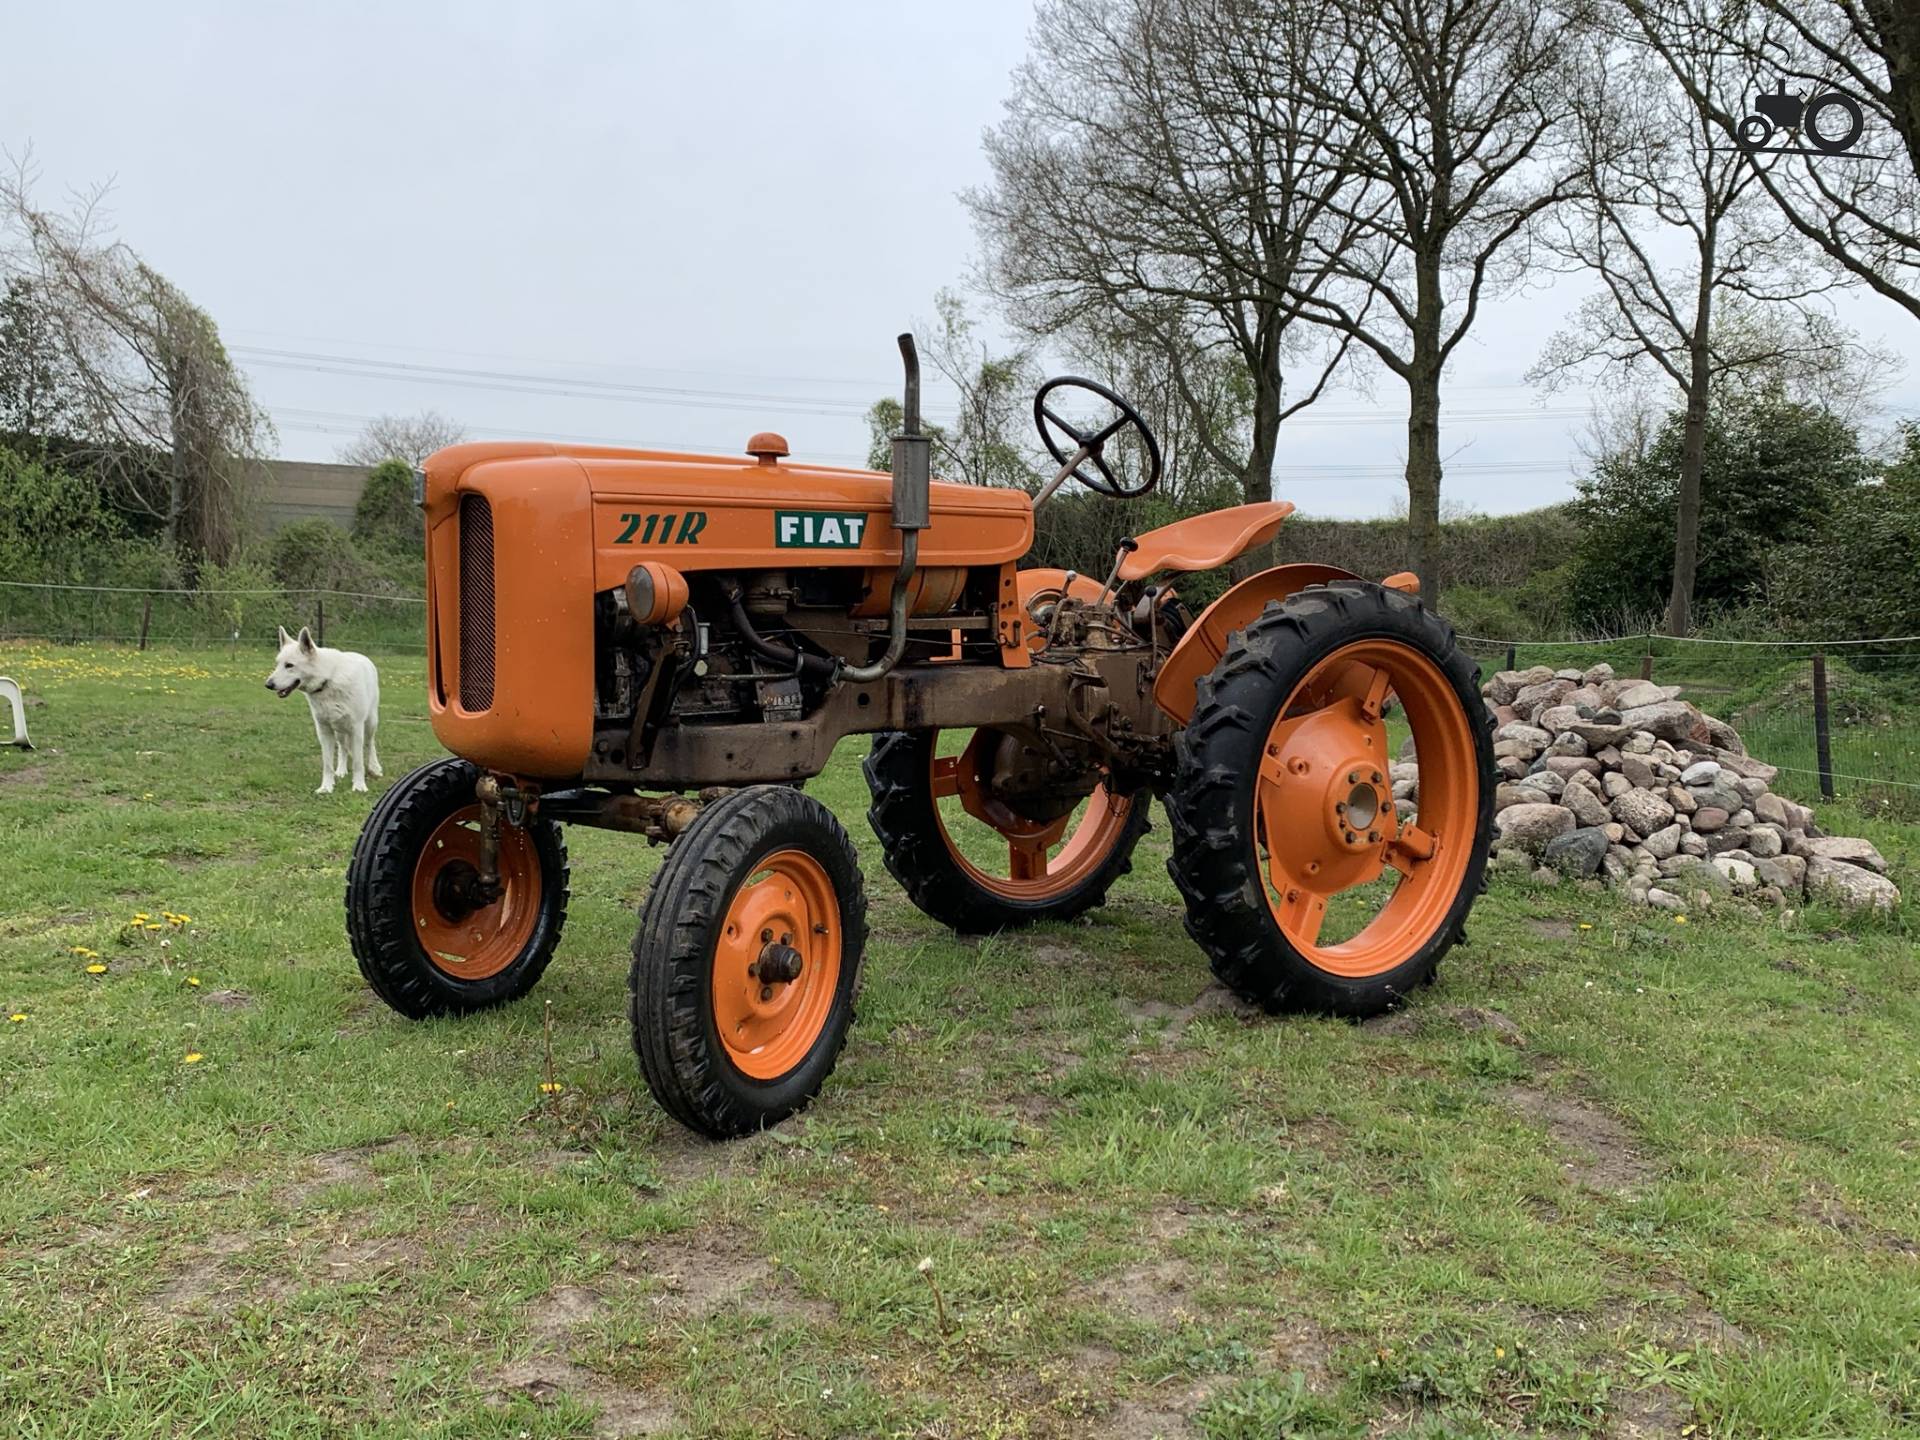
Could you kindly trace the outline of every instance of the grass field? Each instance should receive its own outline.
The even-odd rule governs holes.
[[[0,1432],[26,1436],[1207,1436],[1920,1436],[1920,964],[1904,921],[1647,914],[1575,889],[1496,883],[1437,985],[1400,1014],[1365,1025],[1248,1016],[1211,987],[1165,874],[1161,818],[1108,907],[1085,922],[981,942],[955,940],[909,908],[877,859],[852,744],[813,788],[845,818],[862,850],[874,907],[863,1006],[841,1066],[809,1114],[753,1141],[713,1147],[665,1122],[640,1081],[622,1020],[633,915],[660,854],[633,837],[573,832],[573,908],[561,954],[532,1000],[473,1020],[408,1024],[364,990],[342,934],[344,863],[372,796],[314,797],[318,756],[305,706],[260,689],[268,658],[8,647],[0,666],[28,686],[38,754],[0,754]],[[439,753],[422,714],[419,662],[383,659],[388,778]],[[1909,895],[1920,896],[1920,831],[1849,818],[1887,850]],[[543,999],[550,1002],[558,1096],[543,1096]]]

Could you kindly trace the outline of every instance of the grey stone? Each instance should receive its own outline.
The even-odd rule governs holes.
[[[1712,865],[1729,883],[1736,893],[1742,893],[1752,889],[1758,883],[1754,864],[1723,855],[1714,859]]]
[[[1683,783],[1690,786],[1703,786],[1720,776],[1721,768],[1716,761],[1708,760],[1699,760],[1686,767],[1680,778]]]
[[[1642,755],[1622,755],[1619,764],[1620,773],[1636,788],[1651,789],[1656,782],[1653,767],[1648,758]]]
[[[1804,892],[1806,880],[1807,862],[1801,857],[1783,854],[1779,856],[1757,858],[1754,863],[1758,878],[1765,884],[1776,886],[1786,893],[1797,895]]]
[[[1649,754],[1653,748],[1655,737],[1645,730],[1634,730],[1618,745],[1624,754]]]
[[[1633,790],[1631,782],[1622,774],[1614,772],[1605,774],[1602,778],[1603,792],[1610,801]]]
[[[1522,778],[1521,784],[1537,788],[1550,799],[1558,800],[1562,794],[1565,786],[1564,777],[1552,771],[1543,769],[1534,769]]]
[[[1719,830],[1726,826],[1730,818],[1727,811],[1716,806],[1702,805],[1692,815],[1692,827],[1696,832],[1709,833]]]
[[[1708,847],[1704,836],[1688,833],[1683,835],[1680,844],[1680,851],[1686,855],[1696,857],[1705,857],[1708,853]]]
[[[1814,855],[1808,859],[1807,886],[1809,895],[1827,899],[1851,908],[1890,911],[1900,903],[1900,894],[1893,882],[1869,869],[1823,855]]]
[[[1568,778],[1577,773],[1585,773],[1596,776],[1602,772],[1599,762],[1583,754],[1549,753],[1545,758],[1544,769]]]
[[[1594,756],[1601,764],[1604,769],[1615,769],[1620,767],[1623,761],[1623,757],[1616,745],[1607,745],[1593,752]]]
[[[1767,782],[1744,776],[1735,776],[1732,780],[1732,786],[1750,806],[1761,796],[1767,792]]]
[[[1675,823],[1656,830],[1647,836],[1644,842],[1645,850],[1656,860],[1665,859],[1677,854],[1684,834],[1680,826]]]
[[[1797,852],[1810,860],[1818,859],[1841,862],[1865,868],[1876,873],[1885,874],[1886,862],[1878,850],[1867,840],[1843,837],[1824,837],[1802,841],[1795,847]]]
[[[1698,716],[1698,711],[1685,701],[1663,700],[1656,703],[1621,709],[1621,722],[1637,732],[1647,732],[1659,738],[1682,740],[1687,738]]]
[[[1516,779],[1526,774],[1528,762],[1514,755],[1496,756],[1496,769],[1502,774],[1510,778]]]
[[[1532,882],[1537,886],[1543,888],[1551,888],[1557,886],[1560,882],[1560,873],[1553,868],[1543,865],[1533,870],[1531,876]]]
[[[1588,749],[1586,742],[1571,730],[1562,730],[1556,737],[1545,753],[1550,757],[1559,758],[1586,758]],[[1597,762],[1593,762],[1597,770]]]
[[[1782,854],[1784,850],[1784,841],[1781,833],[1776,827],[1766,824],[1755,824],[1749,829],[1748,848],[1757,859],[1773,858]]]
[[[1522,688],[1516,693],[1512,702],[1517,710],[1526,713],[1537,707],[1557,705],[1563,696],[1574,688],[1573,682],[1556,678]]]
[[[1530,746],[1536,753],[1551,743],[1552,736],[1548,731],[1524,722],[1518,721],[1500,727],[1494,734],[1495,741],[1518,741]]]
[[[1542,853],[1543,864],[1575,877],[1589,877],[1598,872],[1610,848],[1605,835],[1597,828],[1581,828],[1554,837],[1547,842]]]
[[[1678,813],[1692,815],[1698,808],[1699,803],[1693,793],[1684,786],[1676,783],[1666,788],[1666,797]]]
[[[1675,912],[1683,911],[1688,907],[1681,897],[1664,889],[1654,887],[1647,890],[1645,896],[1646,903],[1652,907]]]
[[[1549,667],[1537,666],[1522,670],[1497,672],[1486,686],[1486,696],[1497,704],[1511,704],[1521,689],[1553,679],[1553,672]]]
[[[1610,702],[1618,709],[1624,710],[1662,702],[1669,698],[1665,688],[1646,681],[1635,679],[1616,685]]]
[[[1599,797],[1584,785],[1570,784],[1564,788],[1560,802],[1573,813],[1580,826],[1587,827],[1604,826],[1609,823],[1609,810]]]
[[[1557,704],[1540,709],[1535,713],[1534,722],[1541,728],[1557,733],[1566,729],[1568,725],[1578,722],[1581,718],[1578,710],[1569,705]]]
[[[1704,836],[1708,855],[1721,855],[1734,850],[1745,850],[1748,842],[1748,833],[1743,829],[1729,825],[1720,830]]]
[[[1531,803],[1512,806],[1500,812],[1495,819],[1500,842],[1533,855],[1541,854],[1549,840],[1575,829],[1575,815],[1563,806],[1547,803]]]
[[[1612,817],[1644,836],[1670,823],[1674,814],[1672,806],[1663,799],[1649,791],[1630,789],[1611,800]]]
[[[1502,781],[1496,788],[1494,802],[1496,813],[1513,805],[1528,803],[1541,803],[1543,792],[1537,787]]]
[[[1582,680],[1585,685],[1598,686],[1614,678],[1615,674],[1614,668],[1608,663],[1600,662],[1583,671]]]

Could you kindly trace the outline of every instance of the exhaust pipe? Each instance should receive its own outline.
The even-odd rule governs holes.
[[[913,334],[907,332],[897,337],[905,371],[902,432],[892,438],[892,524],[901,536],[901,562],[894,581],[889,610],[889,644],[881,659],[869,665],[842,667],[838,678],[856,683],[868,683],[883,677],[898,664],[907,644],[908,586],[917,568],[918,535],[930,522],[931,437],[923,432],[920,405],[920,369]]]

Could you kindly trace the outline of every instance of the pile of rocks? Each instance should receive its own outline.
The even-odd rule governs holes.
[[[1892,909],[1901,898],[1877,849],[1865,840],[1824,835],[1810,810],[1769,790],[1777,769],[1751,757],[1733,728],[1680,698],[1679,688],[1619,677],[1602,663],[1584,671],[1541,668],[1496,673],[1482,690],[1494,718],[1497,768],[1495,865],[1533,869],[1541,880],[1593,876],[1622,889],[1636,902],[1673,910],[1708,908],[1718,898],[1741,896],[1785,906],[1812,895],[1857,908]],[[1405,763],[1395,768],[1396,796],[1417,805],[1417,767]]]

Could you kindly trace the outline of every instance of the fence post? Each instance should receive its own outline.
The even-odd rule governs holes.
[[[1506,660],[1505,669],[1509,672],[1515,671],[1517,667],[1516,660],[1516,648],[1513,644],[1509,644],[1506,650]]]
[[[1649,649],[1643,652],[1641,664],[1641,680],[1646,681],[1651,681],[1653,677],[1653,671],[1654,657]]]
[[[325,620],[324,597],[316,597],[316,644],[321,646],[325,645]]]
[[[150,623],[154,597],[147,595],[144,601],[138,648],[142,652],[147,651]]]
[[[1812,658],[1813,693],[1815,733],[1820,789],[1823,799],[1832,800],[1835,796],[1830,743],[1830,727],[1826,667],[1824,653],[1815,653]]]

